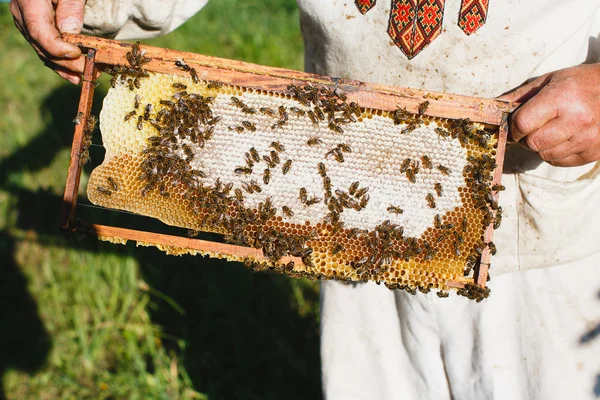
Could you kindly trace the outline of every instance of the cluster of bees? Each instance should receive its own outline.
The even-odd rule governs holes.
[[[89,149],[92,143],[92,134],[96,127],[97,123],[97,119],[94,115],[90,115],[86,122],[83,132],[82,141],[79,159],[79,165],[82,166],[90,161]],[[74,123],[79,124],[82,122],[83,114],[79,111],[74,120]]]
[[[106,66],[104,71],[113,76],[110,82],[111,86],[115,88],[118,78],[122,84],[127,84],[129,90],[139,89],[141,86],[141,79],[149,77],[148,72],[142,67],[146,64],[151,61],[151,57],[145,57],[145,50],[140,48],[140,42],[136,42],[132,47],[131,51],[126,54],[126,58],[130,66]]]
[[[139,95],[135,98],[133,110],[126,115],[124,120],[136,119],[138,130],[150,125],[156,133],[147,139],[139,179],[144,182],[141,196],[156,190],[162,197],[169,197],[170,186],[184,187],[184,197],[200,220],[200,228],[225,232],[225,240],[261,249],[275,271],[293,274],[294,261],[283,265],[278,261],[287,256],[299,257],[308,268],[314,267],[310,242],[319,239],[319,232],[314,228],[307,234],[292,234],[280,231],[269,224],[279,209],[284,216],[293,217],[294,211],[287,205],[276,206],[270,196],[253,208],[244,206],[244,195],[262,192],[262,185],[270,184],[273,168],[280,168],[283,176],[293,168],[293,160],[286,157],[285,146],[274,140],[265,154],[260,154],[253,146],[245,153],[244,163],[233,170],[234,175],[250,175],[262,162],[262,184],[253,178],[237,187],[232,183],[217,179],[208,184],[203,180],[208,175],[191,165],[197,150],[210,140],[221,117],[213,115],[214,98],[190,92],[184,83],[173,83],[173,96],[142,107]],[[298,190],[298,200],[306,207],[322,202],[328,207],[322,221],[332,236],[342,234],[349,239],[358,239],[366,246],[367,252],[349,263],[361,280],[377,279],[395,259],[409,260],[416,256],[429,261],[437,255],[436,245],[448,240],[452,241],[455,256],[468,252],[465,276],[470,274],[486,246],[495,254],[494,243],[481,243],[470,249],[463,249],[463,235],[467,230],[468,222],[465,217],[461,224],[443,223],[439,214],[434,217],[434,226],[441,231],[434,242],[404,236],[404,228],[387,220],[371,229],[345,228],[341,215],[349,208],[360,212],[369,202],[369,188],[354,182],[346,189],[334,189],[325,164],[320,161],[315,168],[322,181],[323,193],[310,193],[303,187]],[[288,85],[288,93],[301,107],[288,106],[252,108],[237,97],[230,97],[230,104],[249,117],[238,125],[227,128],[238,133],[257,131],[256,124],[250,121],[253,115],[260,114],[273,118],[271,130],[277,130],[289,123],[290,116],[305,117],[314,125],[324,125],[334,134],[344,132],[345,125],[356,122],[363,110],[354,102],[349,102],[341,90],[322,87]],[[481,156],[470,156],[462,174],[478,207],[485,215],[483,222],[484,228],[491,223],[496,228],[500,226],[502,210],[494,199],[494,193],[504,187],[491,185],[491,172],[496,166],[494,160],[484,152]],[[492,136],[475,128],[468,120],[453,120],[448,126],[435,128],[440,140],[458,140],[462,143],[476,143],[483,151],[490,148]],[[147,75],[142,66],[149,61],[136,43],[127,57],[130,67],[112,67],[114,85],[118,78],[132,90],[139,87],[139,79]],[[421,170],[436,170],[446,176],[451,175],[449,167],[433,163],[427,155],[416,159],[406,158],[399,169],[412,184]],[[399,108],[389,115],[396,125],[403,124],[402,133],[411,132],[421,125],[429,103],[420,104],[418,115]],[[344,155],[353,152],[347,143],[338,143],[324,152],[324,159],[345,162]],[[436,199],[444,195],[442,183],[435,183],[425,199],[428,208],[436,208]],[[458,293],[477,300],[486,297],[490,290],[469,286]],[[99,193],[108,197],[120,187],[114,178],[108,177],[105,185],[96,187]],[[195,83],[200,83],[196,71],[181,60],[177,60],[175,66],[189,73]],[[333,241],[329,253],[334,256],[348,250],[338,241]],[[391,214],[403,214],[402,204],[390,204],[386,209]],[[311,148],[323,143],[319,136],[310,136],[305,143]],[[414,295],[416,289],[408,285],[387,285],[392,289],[403,289]],[[209,89],[218,89],[223,85],[215,80],[205,83]],[[318,278],[326,276],[309,269],[305,274]],[[249,260],[255,269],[265,269],[260,264]],[[446,297],[449,293],[440,291],[437,296]],[[196,235],[198,231],[189,231],[190,236]],[[424,293],[430,290],[418,288]]]

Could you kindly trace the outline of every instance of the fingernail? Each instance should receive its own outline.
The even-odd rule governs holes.
[[[61,24],[59,28],[62,33],[79,33],[81,29],[81,25],[80,21],[79,21],[73,17],[67,17]]]

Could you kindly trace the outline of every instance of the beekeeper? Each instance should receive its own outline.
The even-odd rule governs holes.
[[[371,284],[345,285],[334,282],[322,283],[322,362],[324,393],[327,399],[585,399],[600,396],[600,338],[594,339],[600,319],[600,63],[600,2],[596,0],[392,0],[298,0],[305,45],[305,65],[308,72],[379,83],[482,97],[495,97],[523,103],[511,117],[510,134],[520,145],[509,146],[506,157],[501,203],[505,210],[503,227],[494,234],[499,253],[492,260],[491,297],[479,304],[460,297],[413,296]],[[45,62],[63,78],[78,84],[83,64],[79,48],[60,39],[60,32],[83,32],[120,39],[147,38],[173,30],[205,5],[205,0],[52,0],[12,0],[11,9],[17,26]]]

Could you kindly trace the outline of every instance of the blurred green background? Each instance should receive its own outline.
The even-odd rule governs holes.
[[[188,256],[172,258],[155,249],[114,245],[61,232],[56,228],[67,171],[74,118],[80,89],[63,81],[44,66],[15,28],[6,3],[0,4],[0,111],[0,379],[0,399],[316,399],[321,398],[318,339],[318,284],[271,274],[251,274],[242,265]],[[170,35],[142,43],[300,70],[303,60],[297,7],[294,0],[220,0],[211,2],[198,15]],[[107,88],[105,81],[97,90],[95,113]],[[91,167],[87,166],[82,179],[82,196]],[[109,222],[124,218],[113,213],[108,215]],[[91,153],[96,162],[101,161],[102,152]]]

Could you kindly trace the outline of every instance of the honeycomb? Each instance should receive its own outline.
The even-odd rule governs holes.
[[[335,87],[294,86],[279,92],[199,80],[194,72],[189,77],[154,73],[134,85],[124,79],[113,79],[100,114],[100,129],[106,153],[104,161],[91,173],[86,194],[95,205],[154,217],[167,224],[188,229],[191,237],[201,231],[221,233],[228,242],[261,249],[266,259],[247,258],[245,263],[256,270],[272,270],[294,276],[349,281],[372,280],[394,289],[427,292],[435,288],[443,298],[449,289],[447,282],[470,275],[485,245],[482,234],[489,224],[499,225],[500,209],[492,198],[492,176],[498,135],[466,120],[451,120],[426,116],[428,102],[422,103],[417,115],[401,109],[391,112],[366,108],[346,100],[345,94]],[[185,248],[168,251],[180,255]]]

